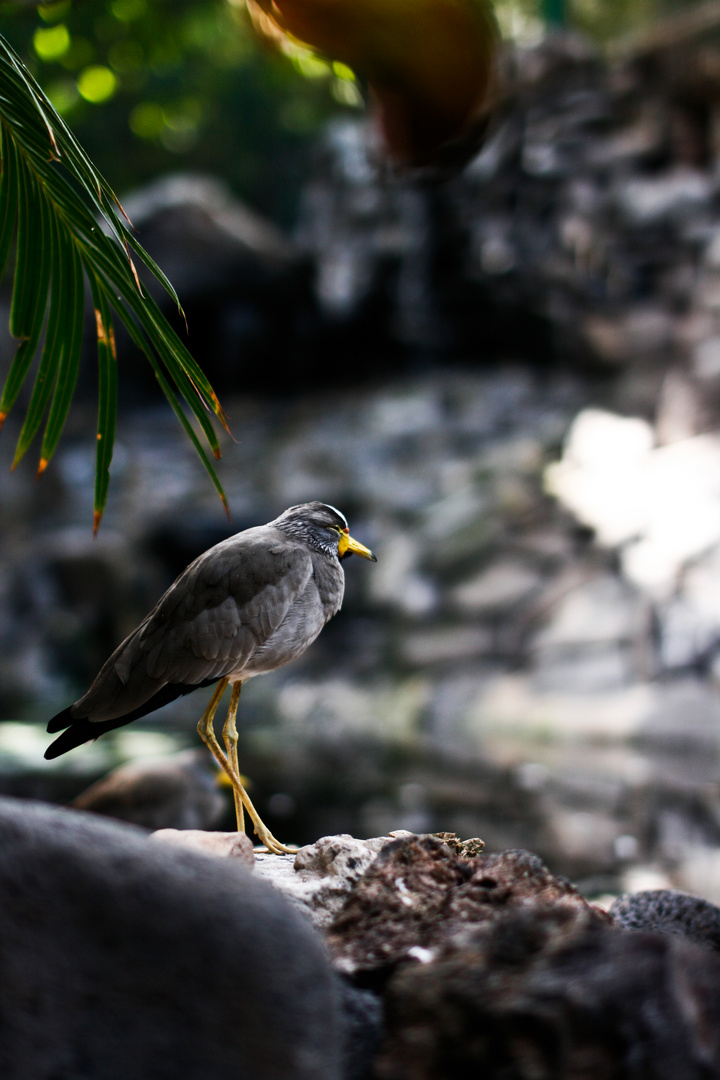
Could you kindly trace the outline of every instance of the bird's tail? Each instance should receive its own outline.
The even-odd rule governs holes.
[[[69,706],[49,720],[46,731],[49,733],[55,733],[68,727],[73,723],[74,719],[71,714],[72,706]]]
[[[71,716],[69,707],[52,719],[48,726],[48,732],[54,732],[66,727],[62,733],[46,750],[44,754],[45,759],[53,759],[84,743],[92,741],[105,732],[121,725],[125,722],[124,718],[102,722],[91,721],[85,718],[75,719]]]
[[[182,684],[166,684],[144,703],[122,715],[108,720],[93,720],[73,715],[74,706],[70,706],[59,713],[48,722],[47,731],[53,733],[66,729],[46,750],[44,755],[45,759],[53,759],[84,743],[92,741],[106,732],[129,723],[194,690],[215,683],[218,679],[206,679],[196,685]],[[84,698],[75,704],[81,707]]]

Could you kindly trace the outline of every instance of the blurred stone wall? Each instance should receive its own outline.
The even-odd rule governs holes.
[[[345,123],[329,131],[292,240],[249,215],[218,188],[194,177],[147,192],[133,213],[154,257],[181,281],[194,350],[218,383],[238,443],[225,440],[222,474],[234,515],[230,525],[168,410],[147,399],[139,368],[123,359],[123,376],[136,386],[123,402],[108,511],[97,542],[90,537],[93,460],[91,405],[79,404],[58,457],[37,487],[26,468],[0,472],[0,774],[4,789],[60,797],[138,747],[134,732],[160,731],[177,746],[191,741],[201,705],[196,695],[73,756],[62,777],[43,764],[41,722],[80,693],[105,658],[194,555],[234,530],[269,519],[294,502],[321,497],[346,511],[354,535],[378,551],[378,566],[349,561],[346,607],[299,663],[249,687],[242,702],[244,761],[273,830],[300,840],[342,829],[370,836],[399,826],[483,835],[491,848],[526,845],[592,887],[668,883],[720,896],[719,760],[720,550],[717,287],[720,237],[713,72],[694,89],[699,64],[671,64],[662,48],[607,64],[576,38],[560,38],[509,60],[509,92],[488,143],[464,173],[440,187],[379,173],[363,125]],[[5,465],[18,427],[11,415],[0,449]]]

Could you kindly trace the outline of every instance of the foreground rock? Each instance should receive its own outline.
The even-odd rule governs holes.
[[[348,836],[327,837],[289,857],[259,858],[253,875],[245,869],[251,841],[236,834],[160,830],[151,839],[139,830],[71,811],[0,799],[0,1074],[4,1080],[37,1080],[41,1077],[152,1080],[172,1076],[204,1080],[448,1080],[475,1075],[495,1080],[703,1080],[720,1074],[720,958],[716,955],[720,909],[698,898],[666,890],[621,897],[610,914],[588,903],[570,882],[552,874],[536,855],[519,849],[484,855],[481,841],[460,841],[452,834],[418,836],[405,832],[364,841]],[[335,975],[324,951],[321,934],[334,957]],[[305,913],[293,912],[280,889]]]
[[[522,850],[467,858],[458,857],[446,843],[434,836],[397,840],[385,846],[375,862],[364,875],[330,928],[329,943],[339,969],[346,973],[386,972],[407,959],[426,963],[440,945],[461,928],[493,921],[502,913],[529,905],[577,910],[602,923],[608,919],[604,912],[590,906],[567,880],[553,876],[536,856]]]
[[[326,929],[343,908],[350,894],[385,846],[398,836],[411,837],[410,833],[401,831],[384,837],[361,840],[346,834],[321,838],[314,844],[305,846],[294,856],[273,856],[261,850],[256,853],[256,872],[281,891],[292,903],[306,914],[318,929]]]
[[[524,850],[483,855],[480,841],[461,843],[453,836],[415,836],[408,833],[366,841],[331,836],[301,851],[272,877],[277,886],[304,900],[315,871],[311,916],[323,930],[345,984],[343,1004],[346,1032],[345,1076],[358,1080],[454,1080],[459,1076],[481,1076],[489,1080],[619,1080],[642,1075],[645,1080],[704,1080],[720,1070],[720,961],[715,954],[720,908],[687,894],[659,891],[619,898],[610,914],[588,903],[570,882],[551,873],[538,857]],[[324,877],[336,883],[333,889],[322,885]]]
[[[254,868],[255,858],[252,840],[247,834],[236,832],[210,832],[192,829],[184,830],[169,828],[156,831],[151,834],[151,840],[174,845],[212,855],[239,860],[241,864],[249,869]]]
[[[391,982],[387,994],[387,1037],[375,1075],[383,1080],[450,1080],[459,1076],[510,1077],[519,1080],[611,1080],[640,1076],[654,1080],[691,1080],[718,1075],[720,1067],[720,960],[698,947],[674,937],[605,929],[586,913],[568,907],[514,910],[480,928],[468,929],[446,945],[438,959],[403,969]]]
[[[36,1080],[40,1077],[91,1077],[96,1080],[182,1076],[218,1080],[335,1080],[339,1075],[339,995],[321,945],[307,924],[276,892],[229,859],[217,859],[150,841],[137,830],[76,813],[3,798],[0,802],[0,987],[0,1075],[6,1080]]]

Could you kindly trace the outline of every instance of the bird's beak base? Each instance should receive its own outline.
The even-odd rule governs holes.
[[[371,550],[352,538],[346,530],[340,535],[338,553],[341,559],[351,554],[357,554],[371,561],[376,562],[377,558]]]

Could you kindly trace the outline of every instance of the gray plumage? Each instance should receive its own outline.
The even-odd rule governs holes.
[[[142,716],[181,695],[223,679],[238,682],[274,670],[300,656],[341,606],[344,590],[344,572],[340,558],[354,551],[374,560],[372,553],[349,537],[345,518],[337,509],[318,502],[292,507],[269,524],[240,532],[201,554],[176,580],[145,619],[111,655],[85,695],[50,721],[49,732],[68,728],[44,753],[50,759],[111,729]]]

